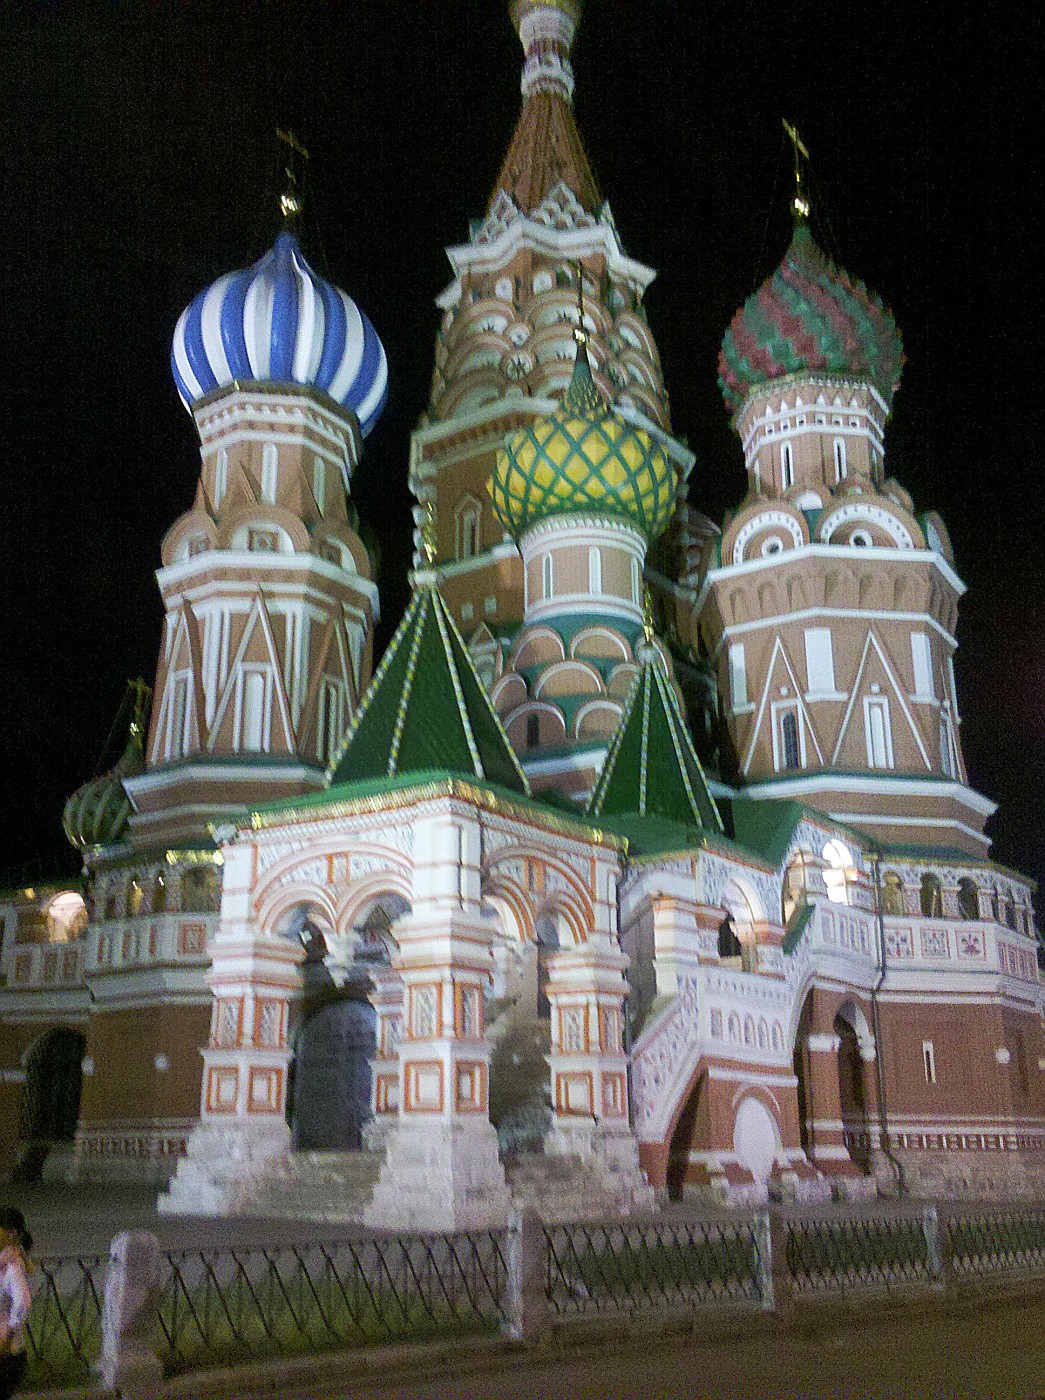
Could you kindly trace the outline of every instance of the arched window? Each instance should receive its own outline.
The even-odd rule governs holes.
[[[181,885],[181,908],[183,912],[217,912],[219,905],[219,883],[217,870],[211,865],[192,866],[183,873]]]
[[[542,593],[543,599],[548,600],[553,597],[553,562],[551,554],[549,553],[544,555],[542,562]]]
[[[313,495],[321,515],[325,514],[326,494],[326,463],[321,457],[315,456],[313,463]]]
[[[805,902],[808,889],[808,873],[812,856],[810,851],[799,849],[793,856],[787,866],[784,879],[782,905],[782,910],[785,924],[789,922],[796,909]]]
[[[261,752],[267,749],[268,690],[268,677],[267,668],[244,668],[241,679],[241,695],[239,749],[251,752]]]
[[[852,854],[840,840],[833,839],[827,842],[823,850],[825,865],[823,877],[829,900],[842,904],[850,904],[850,885],[856,874],[855,866]]]
[[[602,593],[602,558],[600,549],[592,546],[589,550],[588,564],[589,568],[589,592],[595,595]]]
[[[732,916],[728,913],[720,924],[718,934],[718,954],[721,959],[741,958],[743,950],[741,943],[736,933]]]
[[[921,876],[920,891],[920,912],[923,917],[938,918],[943,917],[943,904],[941,884],[937,876],[931,873],[926,873]]]
[[[480,509],[477,503],[470,501],[462,507],[458,515],[457,532],[457,559],[468,559],[476,557],[481,551],[481,520]]]
[[[152,895],[152,913],[161,913],[167,910],[167,884],[165,875],[160,871],[155,878]]]
[[[963,877],[959,880],[958,891],[958,907],[961,918],[967,920],[976,920],[980,919],[979,891],[975,881],[969,877]]]
[[[847,467],[846,446],[844,440],[840,438],[835,438],[833,446],[836,482],[840,482],[847,476]]]
[[[262,459],[261,486],[261,498],[263,503],[270,504],[275,503],[277,491],[277,480],[278,452],[274,443],[266,443],[263,448]]]
[[[136,878],[132,878],[127,886],[126,909],[127,917],[135,917],[143,912],[144,898],[144,891],[140,881]]]
[[[526,716],[526,743],[528,750],[538,746],[540,741],[540,720],[539,713],[532,712]]]
[[[1018,930],[1017,929],[1016,906],[1014,897],[1010,894],[1007,899],[1005,905],[1005,922],[1008,928],[1014,931]]]
[[[784,442],[780,448],[782,488],[786,490],[794,485],[794,466],[792,445],[788,442]]]
[[[886,871],[883,877],[882,889],[883,909],[887,915],[902,916],[906,914],[906,906],[903,883],[900,875],[893,871]]]

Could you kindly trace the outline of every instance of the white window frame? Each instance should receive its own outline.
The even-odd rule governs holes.
[[[326,462],[321,456],[315,455],[313,462],[313,495],[321,516],[326,514]]]
[[[782,489],[786,490],[791,488],[794,484],[794,457],[792,444],[788,441],[781,444],[780,454]]]
[[[228,484],[228,449],[222,448],[218,451],[215,472],[215,480],[214,503],[216,509],[220,506],[227,492]]]
[[[589,592],[594,595],[602,595],[602,557],[601,550],[596,546],[589,548],[588,559],[588,570]]]
[[[830,627],[805,628],[804,637],[807,678],[807,699],[812,699],[837,696],[833,651],[833,635]]]
[[[911,631],[911,645],[914,691],[911,698],[915,701],[930,702],[936,699],[933,669],[931,643],[928,633],[921,631]]]
[[[192,705],[191,673],[187,670],[173,673],[170,684],[170,702],[165,749],[167,758],[174,759],[185,756],[188,752]]]
[[[554,565],[552,555],[550,551],[543,555],[541,564],[542,578],[542,601],[548,601],[554,597]]]
[[[958,776],[957,757],[955,750],[953,721],[949,704],[945,701],[940,705],[939,716],[941,767],[943,772],[946,777],[953,779]]]
[[[317,755],[321,762],[331,762],[339,752],[343,736],[344,718],[344,685],[331,677],[325,677],[320,686],[317,720]]]
[[[847,456],[845,440],[837,436],[833,442],[833,447],[836,484],[847,478]]]
[[[807,754],[805,732],[801,708],[796,700],[775,701],[771,706],[771,717],[773,744],[773,759],[775,772],[796,771],[785,764],[785,746],[783,732],[784,715],[794,713],[796,721],[799,750],[800,769],[805,769],[807,765]]]
[[[888,698],[884,696],[866,696],[863,700],[865,728],[865,737],[868,767],[881,771],[892,770],[895,766],[890,711]],[[879,755],[875,746],[872,716],[876,712],[882,717],[884,753]],[[884,758],[884,762],[877,762],[879,756]]]
[[[270,752],[271,738],[272,678],[271,667],[266,664],[246,663],[240,667],[236,682],[236,695],[234,733],[234,747],[238,752],[265,753]],[[244,709],[247,693],[247,679],[258,675],[263,681],[260,748],[244,749]]]
[[[930,1040],[922,1040],[922,1051],[923,1071],[926,1084],[937,1084],[937,1072],[934,1042]]]
[[[743,643],[730,643],[728,651],[728,658],[731,706],[733,714],[753,711],[754,705],[749,700],[747,684],[746,659],[745,647]]]
[[[274,443],[264,443],[262,454],[261,483],[261,502],[267,504],[275,504],[277,496],[278,472],[278,449]]]

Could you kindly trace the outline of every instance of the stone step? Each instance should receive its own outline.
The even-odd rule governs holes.
[[[533,1209],[544,1221],[553,1222],[592,1219],[619,1214],[621,1200],[606,1177],[581,1157],[537,1154],[521,1154],[505,1163],[506,1178],[517,1208]]]
[[[320,1152],[296,1153],[272,1169],[259,1184],[254,1194],[253,1213],[280,1218],[307,1218],[334,1221],[354,1221],[362,1218],[380,1174],[385,1152],[364,1150],[350,1153]]]

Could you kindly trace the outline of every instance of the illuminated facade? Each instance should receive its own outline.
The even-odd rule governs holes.
[[[8,1160],[26,1173],[154,1180],[165,1210],[321,1215],[395,1226],[483,1224],[528,1201],[551,1217],[648,1209],[664,1194],[735,1202],[888,1192],[1033,1194],[1045,1184],[1045,1015],[1028,881],[991,862],[984,824],[994,807],[967,786],[952,662],[961,583],[944,523],[889,474],[885,428],[903,365],[899,334],[882,301],[818,250],[802,200],[782,264],[736,315],[723,343],[719,379],[748,467],[747,496],[719,526],[697,514],[693,456],[676,438],[643,296],[654,272],[624,251],[575,129],[570,55],[581,0],[513,0],[524,55],[522,113],[484,217],[450,256],[429,406],[412,438],[408,475],[417,503],[412,602],[371,679],[371,634],[379,603],[348,496],[352,472],[385,396],[384,352],[365,315],[309,267],[288,228],[255,267],[218,280],[188,307],[175,332],[174,377],[199,430],[203,458],[196,501],[167,534],[158,578],[166,614],[148,729],[139,711],[121,763],[71,798],[65,822],[89,869],[87,910],[68,892],[23,892],[3,906],[2,1071]],[[61,1112],[42,1086],[65,1084]]]

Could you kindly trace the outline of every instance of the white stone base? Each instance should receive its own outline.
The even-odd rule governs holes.
[[[160,1214],[179,1214],[224,1216],[250,1213],[261,1182],[280,1163],[289,1158],[291,1149],[290,1130],[282,1120],[229,1124],[201,1123],[190,1135],[186,1156],[180,1160],[166,1192],[158,1196],[157,1209]]]
[[[486,1118],[474,1122],[399,1123],[384,1137],[385,1161],[364,1220],[372,1228],[386,1230],[447,1231],[502,1227],[508,1220],[512,1203],[498,1154],[497,1133]]]
[[[588,1120],[574,1122],[556,1117],[544,1143],[545,1156],[578,1156],[595,1176],[607,1200],[607,1205],[624,1214],[652,1212],[656,1209],[656,1194],[640,1166],[637,1140],[627,1128],[614,1128]]]

